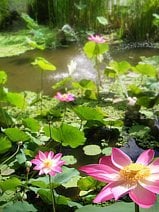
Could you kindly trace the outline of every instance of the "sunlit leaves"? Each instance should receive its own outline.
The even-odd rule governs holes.
[[[145,75],[151,77],[156,77],[157,75],[157,71],[155,67],[149,64],[139,64],[135,67],[135,71],[143,75]]]
[[[85,140],[84,133],[77,128],[66,124],[63,124],[59,129],[60,131],[61,139],[60,139],[63,146],[69,146],[73,148],[75,148],[79,146],[84,144],[85,142]]]
[[[12,146],[11,141],[5,137],[0,137],[0,154],[2,154],[8,151]]]
[[[0,108],[0,118],[1,116],[0,121],[0,126],[3,127],[8,127],[12,125],[13,123],[12,117],[9,115],[7,111],[2,108]]]
[[[36,65],[44,71],[55,71],[56,69],[56,68],[53,64],[49,62],[45,59],[41,57],[37,57],[33,63],[32,61],[32,65]]]
[[[21,180],[20,180],[16,177],[12,177],[4,181],[1,181],[0,184],[0,188],[3,190],[1,191],[12,190],[16,190],[18,186],[21,186],[22,184]]]
[[[96,145],[87,145],[83,147],[84,153],[87,155],[93,155],[91,156],[95,155],[99,155],[101,153],[101,149],[100,146]]]
[[[97,181],[91,177],[89,176],[85,176],[87,177],[83,177],[78,180],[78,186],[80,189],[81,190],[86,191],[91,190],[96,188],[96,183]]]
[[[45,49],[45,45],[40,45],[38,44],[34,41],[29,38],[26,39],[26,40],[30,47],[40,49],[40,50],[44,50]]]
[[[92,41],[88,41],[85,45],[83,49],[84,49],[84,51],[88,58],[92,58],[97,56],[98,55],[105,53],[109,50],[109,48],[108,44],[104,43],[100,43],[96,44],[96,43]]]
[[[72,83],[72,78],[71,77],[67,77],[63,79],[62,79],[53,85],[52,88],[55,90],[60,89],[64,87],[66,87]]]
[[[21,109],[25,108],[26,104],[25,98],[23,94],[17,93],[8,92],[7,95],[7,99],[9,103]]]
[[[37,23],[28,15],[26,13],[22,13],[21,16],[27,24],[27,27],[30,29],[37,29],[39,27]]]
[[[94,81],[85,79],[83,79],[78,82],[73,82],[72,84],[74,88],[79,90],[79,91],[85,95],[85,97],[89,98],[90,99],[96,99],[97,97],[96,98],[97,88],[96,83]]]
[[[4,132],[7,136],[12,142],[18,142],[23,141],[21,142],[29,140],[30,137],[27,135],[29,134],[27,134],[21,130],[17,128],[7,128]]]
[[[96,120],[103,121],[104,116],[103,115],[98,109],[86,106],[78,106],[74,108],[74,112],[78,115],[81,120]]]
[[[60,127],[55,128],[55,127],[50,129],[46,127],[44,129],[45,132],[48,137],[51,133],[51,135],[54,140],[61,143],[64,146],[69,146],[73,148],[75,148],[79,146],[84,144],[85,142],[85,137],[83,131],[81,131],[77,128],[67,124],[62,124],[62,126]]]
[[[116,62],[118,61],[112,61],[108,64],[110,65],[106,68],[105,73],[106,75],[111,77],[114,76],[125,74],[131,69],[131,65],[126,61]]]
[[[31,131],[35,132],[40,130],[40,125],[38,121],[36,119],[32,118],[27,118],[23,120],[23,122],[25,126],[26,127],[30,129]]]
[[[7,80],[7,75],[4,71],[0,71],[0,84],[5,84]]]

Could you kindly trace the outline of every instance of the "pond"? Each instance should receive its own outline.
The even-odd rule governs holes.
[[[47,71],[43,74],[43,89],[45,94],[52,96],[53,92],[52,86],[61,79],[68,76],[68,69],[67,65],[73,60],[77,63],[77,69],[73,76],[75,79],[79,80],[84,78],[89,79],[96,80],[96,73],[93,67],[91,62],[87,59],[82,50],[79,46],[72,45],[67,48],[61,48],[54,50],[50,50],[40,51],[36,50],[30,51],[18,56],[9,57],[5,58],[0,58],[0,69],[5,70],[8,75],[7,87],[12,91],[23,91],[27,90],[32,91],[39,92],[41,88],[41,77],[40,70],[31,64],[36,57],[43,57],[56,66],[57,70],[53,72]],[[115,48],[112,50],[110,50],[109,58],[119,61],[123,60],[127,60],[129,62],[134,65],[139,61],[141,56],[145,56],[148,57],[159,54],[159,49],[155,48],[141,47],[143,48],[135,48]]]

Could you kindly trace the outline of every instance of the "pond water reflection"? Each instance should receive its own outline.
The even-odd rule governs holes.
[[[77,80],[85,78],[85,79],[89,79],[96,80],[96,72],[93,67],[92,63],[87,59],[82,50],[79,46],[70,46],[67,48],[61,48],[54,50],[36,51],[38,50],[30,51],[26,52],[26,53],[19,56],[10,57],[6,58],[0,58],[0,70],[5,70],[8,75],[8,81],[6,86],[12,91],[24,91],[26,90],[39,92],[41,88],[41,77],[40,70],[31,64],[36,57],[43,57],[54,64],[57,68],[55,72],[45,71],[43,77],[43,84],[44,88],[43,89],[45,94],[52,95],[53,91],[52,86],[54,84],[61,79],[68,76],[68,70],[67,66],[73,59],[77,64],[77,69],[73,76]],[[117,61],[126,60],[132,64],[136,64],[140,60],[140,56],[144,56],[148,57],[159,54],[159,49],[151,48],[132,48],[128,49],[114,50],[111,52],[110,50],[110,57]]]

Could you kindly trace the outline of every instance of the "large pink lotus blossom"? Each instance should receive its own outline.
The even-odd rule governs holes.
[[[63,93],[57,92],[57,95],[56,93],[55,98],[62,102],[71,102],[75,100],[75,98],[73,94],[69,93],[61,94]]]
[[[97,35],[90,35],[88,38],[88,40],[92,41],[96,43],[105,43],[106,40],[105,40],[103,36]]]
[[[117,148],[112,148],[112,156],[105,156],[100,159],[98,164],[93,164],[87,165],[80,167],[80,170],[86,173],[96,179],[103,182],[108,183],[99,193],[94,200],[94,203],[101,203],[113,199],[117,200],[125,194],[129,194],[130,198],[137,204],[141,207],[148,208],[155,204],[156,200],[156,194],[159,194],[159,158],[154,160],[154,150],[149,149],[142,152],[138,158],[135,163],[131,160],[129,156],[124,153],[124,152]]]
[[[32,163],[36,165],[33,169],[35,170],[39,170],[39,175],[45,174],[49,174],[51,176],[55,176],[57,172],[58,173],[62,172],[61,166],[64,165],[65,161],[61,160],[62,154],[60,153],[56,154],[55,155],[53,151],[47,152],[42,153],[44,152],[39,151],[35,158],[36,159],[31,160],[31,164]]]

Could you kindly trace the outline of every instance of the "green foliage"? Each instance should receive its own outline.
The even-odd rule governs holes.
[[[31,131],[36,132],[40,130],[40,125],[38,121],[36,119],[32,118],[27,118],[23,120],[23,122],[26,128],[29,128]]]
[[[5,137],[0,137],[0,154],[6,153],[12,146],[11,142],[10,141],[10,140]]]
[[[20,187],[22,183],[21,180],[17,179],[19,178],[13,177],[4,181],[1,181],[0,184],[0,188],[1,188],[3,192],[8,190],[12,190],[15,191],[19,185]]]
[[[93,58],[99,55],[106,53],[109,49],[109,48],[108,44],[104,43],[100,44],[101,43],[96,44],[96,43],[92,41],[88,41],[84,46],[84,47],[83,49],[88,58]]]
[[[37,57],[33,63],[32,61],[32,65],[36,65],[44,71],[55,71],[56,69],[56,67],[45,59],[41,57]]]
[[[7,73],[6,75],[5,71],[0,71],[0,84],[5,84],[7,80]]]
[[[103,115],[98,109],[90,107],[84,106],[78,106],[73,109],[76,114],[78,115],[81,120],[97,120],[103,122],[103,117],[104,119]]]
[[[81,165],[90,162],[95,164],[101,155],[111,155],[112,146],[119,147],[128,141],[131,136],[141,148],[158,148],[158,113],[159,109],[158,105],[159,101],[158,88],[158,70],[157,57],[154,64],[151,60],[143,61],[134,67],[126,61],[111,61],[109,65],[105,69],[105,75],[101,76],[104,86],[99,88],[98,84],[91,80],[83,79],[77,82],[70,76],[63,79],[52,87],[59,91],[72,92],[75,96],[75,101],[71,102],[62,102],[58,101],[54,98],[31,92],[17,93],[9,91],[4,85],[7,81],[7,75],[4,71],[0,71],[0,138],[0,204],[3,211],[19,211],[22,206],[27,211],[41,211],[40,206],[43,204],[49,211],[52,203],[52,194],[49,187],[52,187],[55,197],[56,206],[58,211],[65,209],[77,211],[84,211],[88,210],[97,211],[110,211],[127,210],[128,204],[131,212],[134,207],[132,203],[124,203],[122,199],[118,202],[112,201],[97,205],[90,205],[93,199],[104,185],[90,177],[82,177],[78,170]],[[55,153],[62,152],[62,158],[65,162],[61,172],[50,178],[46,175],[39,176],[39,173],[33,169],[30,162],[38,151],[48,152],[52,151]],[[98,59],[100,55],[108,51],[108,46],[104,44],[96,44],[93,42],[87,42],[84,48],[85,53],[94,62],[98,74],[103,63]],[[43,58],[38,56],[33,63],[41,70],[41,74],[45,71],[55,71],[56,67]],[[84,10],[85,6],[81,0],[82,4],[76,5],[78,10]],[[157,203],[152,209],[148,209],[148,211],[159,209]],[[31,28],[36,27],[29,18]],[[123,89],[125,96],[121,94],[121,89]],[[101,16],[97,16],[99,20],[102,21]]]
[[[145,75],[151,77],[156,77],[157,75],[157,70],[152,65],[148,64],[139,64],[134,68],[136,68],[135,71],[143,75]]]
[[[9,139],[13,142],[21,142],[19,141],[23,142],[29,140],[30,137],[27,135],[29,134],[27,134],[21,130],[17,128],[7,128],[4,132]]]
[[[85,177],[84,177],[79,180],[78,181],[78,187],[81,189],[79,190],[88,191],[96,188],[96,180],[89,176]]]
[[[7,101],[11,104],[21,109],[24,109],[26,105],[26,103],[25,99],[24,94],[16,93],[8,92],[7,95]]]
[[[101,149],[100,146],[96,145],[87,145],[83,147],[84,153],[87,155],[99,155],[101,153]]]
[[[80,93],[84,94],[86,98],[91,99],[97,99],[96,95],[97,91],[97,87],[94,81],[85,79],[80,80],[78,83],[77,81],[72,83],[73,88],[79,90]]]
[[[36,212],[37,210],[33,205],[28,203],[29,202],[23,201],[18,201],[16,202],[11,202],[4,207],[3,211],[6,212],[16,212],[14,211],[20,212],[22,209],[26,212],[31,212],[29,211]]]
[[[84,133],[77,128],[67,124],[62,124],[62,126],[58,128],[52,128],[51,131],[52,132],[51,134],[53,139],[58,142],[62,142],[60,143],[64,146],[69,146],[73,148],[75,148],[79,146],[84,144],[85,140]],[[46,126],[44,129],[46,134],[49,135],[50,133],[48,128]]]
[[[25,13],[22,13],[21,16],[27,24],[28,29],[35,29],[35,30],[39,28],[39,26],[30,16]]]
[[[108,67],[106,67],[105,72],[105,73],[107,76],[111,77],[115,76],[114,77],[124,74],[129,73],[127,72],[131,69],[131,65],[126,61],[116,62],[118,61],[114,61],[110,62]]]

